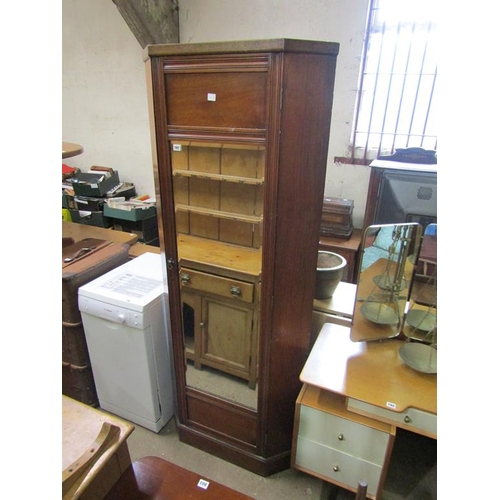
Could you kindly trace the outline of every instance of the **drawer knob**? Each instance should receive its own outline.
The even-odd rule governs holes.
[[[406,423],[410,423],[411,421],[411,419],[407,414],[404,418],[404,422]]]
[[[241,296],[241,288],[236,286],[231,286],[230,288],[230,292],[232,296],[238,297]]]
[[[343,434],[339,434],[338,436],[338,440],[341,441],[345,440],[344,439],[344,435]]]
[[[340,470],[338,466],[336,465],[337,466],[333,466],[333,470],[334,472],[338,472]]]
[[[204,326],[205,326],[203,322],[200,322],[199,324],[200,328],[204,328]]]
[[[180,277],[181,281],[183,284],[187,284],[190,283],[190,275],[185,273],[182,273]]]

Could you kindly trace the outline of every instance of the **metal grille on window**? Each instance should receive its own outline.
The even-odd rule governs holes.
[[[433,1],[425,0],[370,0],[370,6],[364,56],[361,72],[360,88],[352,142],[353,146],[352,155],[353,162],[364,163],[382,155],[392,154],[396,149],[414,147],[437,150],[437,132],[435,96],[437,83],[437,28],[436,24],[437,10]]]

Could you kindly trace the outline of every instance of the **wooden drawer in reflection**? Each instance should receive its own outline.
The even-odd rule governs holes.
[[[228,278],[201,272],[186,268],[181,268],[180,273],[180,278],[181,288],[201,291],[210,293],[229,298],[234,298],[249,303],[253,303],[254,291],[254,285],[250,283]]]

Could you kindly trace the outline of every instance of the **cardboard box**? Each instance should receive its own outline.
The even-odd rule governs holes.
[[[93,197],[105,197],[108,192],[116,188],[120,185],[119,173],[115,170],[113,173],[109,174],[102,172],[79,173],[74,177],[70,179],[74,191],[76,196]]]
[[[62,208],[77,209],[76,204],[74,200],[74,196],[71,195],[63,191],[62,194]]]

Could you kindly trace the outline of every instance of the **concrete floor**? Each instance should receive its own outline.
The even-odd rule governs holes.
[[[216,481],[259,500],[306,500],[310,499],[321,500],[350,500],[355,498],[355,494],[342,489],[334,488],[320,480],[302,472],[291,469],[286,470],[266,478],[262,477],[179,441],[173,417],[162,430],[157,434],[137,425],[129,438],[128,443],[132,461],[145,456],[157,456],[197,473],[205,479]],[[398,431],[394,447],[382,500],[433,500],[437,498],[437,452],[436,441],[411,433]]]

